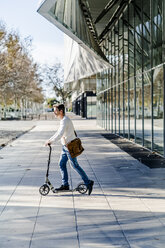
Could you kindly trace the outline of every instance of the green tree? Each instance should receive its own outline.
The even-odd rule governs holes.
[[[47,100],[47,104],[49,108],[53,108],[53,105],[59,103],[59,101],[55,98],[50,98],[48,99]]]

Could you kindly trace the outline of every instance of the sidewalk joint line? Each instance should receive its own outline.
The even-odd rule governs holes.
[[[107,198],[106,194],[105,194],[103,189],[100,183],[99,182],[99,181],[90,163],[86,155],[85,154],[86,158],[86,159],[95,177],[104,196],[108,205],[114,216],[118,225],[119,226],[122,233],[129,247],[131,248],[130,244],[124,232],[124,231],[121,226],[118,220],[114,210],[112,208]]]
[[[23,175],[16,186],[15,187],[12,193],[7,201],[0,214],[0,218],[6,208],[8,204],[15,192],[17,188],[20,184],[24,177],[27,172],[26,170]]]
[[[29,248],[31,247],[32,242],[34,234],[34,233],[36,226],[39,213],[41,203],[42,197],[41,195],[39,202],[39,205],[37,211],[37,213],[35,219],[33,230],[31,236],[31,238],[29,244]]]
[[[78,244],[78,248],[80,248],[80,241],[78,228],[77,219],[76,207],[75,206],[74,193],[72,192],[73,205],[74,213],[76,228],[77,238]],[[70,169],[70,176],[71,188],[73,188],[73,185],[71,173],[71,166],[69,161]]]

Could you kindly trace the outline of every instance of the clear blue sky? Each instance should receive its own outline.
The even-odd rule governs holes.
[[[32,45],[33,43],[33,50],[32,54],[36,62],[45,63],[54,63],[57,59],[63,63],[64,51],[64,40],[63,33],[51,23],[39,14],[37,12],[39,0],[0,0],[0,18],[6,25],[9,30],[13,29],[18,31],[22,39],[28,36],[31,36],[33,40]]]

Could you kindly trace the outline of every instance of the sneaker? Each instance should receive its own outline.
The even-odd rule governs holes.
[[[59,186],[61,187],[54,189],[57,191],[69,190],[69,184],[68,186],[64,185]]]
[[[94,181],[92,180],[90,180],[90,184],[89,182],[87,189],[88,187],[88,195],[90,195],[93,189]]]

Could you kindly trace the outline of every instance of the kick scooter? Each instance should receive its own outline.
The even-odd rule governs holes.
[[[64,190],[60,191],[55,189],[51,183],[48,177],[49,177],[49,171],[51,156],[52,148],[50,144],[49,147],[49,155],[47,169],[46,178],[45,182],[39,189],[39,193],[44,196],[47,196],[45,195],[49,194],[50,190],[54,193],[67,192],[72,192],[77,191],[81,194],[85,194],[86,193],[88,189],[86,185],[82,182],[78,184],[76,188],[69,190]]]

